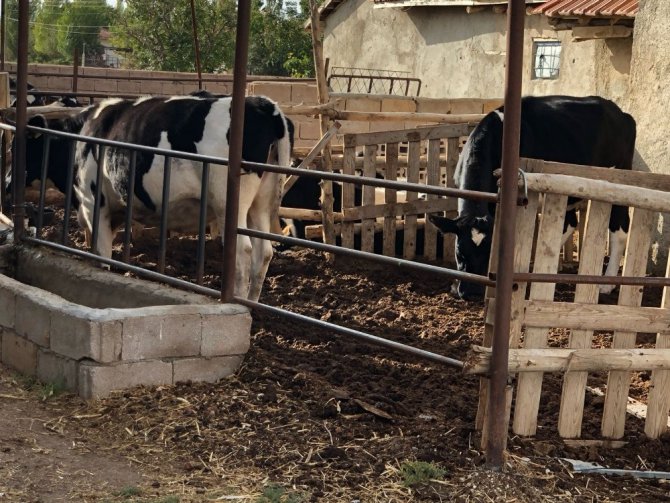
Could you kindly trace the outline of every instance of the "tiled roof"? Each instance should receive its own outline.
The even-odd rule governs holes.
[[[532,14],[543,14],[549,17],[578,17],[583,16],[590,17],[613,18],[634,18],[639,10],[639,0],[549,0],[544,4],[532,10]]]

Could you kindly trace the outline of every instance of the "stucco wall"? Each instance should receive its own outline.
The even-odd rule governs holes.
[[[506,14],[495,13],[490,9],[470,14],[462,7],[415,7],[404,11],[400,9],[373,9],[373,3],[367,0],[348,0],[327,18],[324,43],[325,56],[329,58],[331,67],[337,66],[407,71],[422,80],[421,96],[437,98],[493,98],[502,96],[504,89],[504,69],[506,53]],[[580,95],[599,94],[621,102],[627,91],[632,39],[573,42],[571,31],[555,31],[544,16],[526,16],[524,90],[524,94],[565,94]],[[557,80],[531,80],[533,38],[559,39],[562,43],[561,72]]]
[[[654,0],[641,0],[639,13],[636,18],[630,85],[630,97],[628,108],[637,121],[636,155],[634,161],[634,169],[659,173],[670,174],[670,144],[668,137],[670,122],[667,118],[667,112],[670,108],[670,88],[667,84],[670,79],[670,47],[667,34],[670,27],[670,2]],[[662,263],[667,260],[670,243],[670,214],[663,214],[659,221],[656,248],[653,258],[656,265],[654,273],[664,274]]]

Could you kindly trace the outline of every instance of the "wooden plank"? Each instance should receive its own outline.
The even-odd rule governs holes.
[[[410,260],[414,260],[416,253],[416,229],[417,215],[410,214],[405,216],[404,242],[403,247],[403,258]],[[421,145],[420,141],[414,137],[415,139],[409,142],[408,151],[408,160],[407,181],[410,183],[418,183],[419,179],[419,160]],[[419,193],[407,191],[407,202],[416,201]]]
[[[608,226],[611,210],[611,205],[603,202],[590,202],[585,215],[585,230],[580,242],[580,251],[579,274],[601,274],[605,255],[605,244],[607,240]],[[580,436],[584,405],[584,392],[588,376],[587,372],[569,372],[564,377],[558,425],[559,435],[564,438],[576,438]],[[575,307],[580,307],[580,304],[598,304],[598,285],[581,284],[576,286],[575,295]],[[570,335],[569,348],[590,348],[594,330],[585,329],[573,330]]]
[[[452,138],[456,138],[469,135],[474,127],[472,124],[450,124],[445,125],[421,127],[409,130],[406,129],[391,131],[350,134],[344,134],[344,146],[376,145],[386,143],[395,143],[435,139]]]
[[[428,141],[428,162],[426,178],[426,184],[432,186],[440,186],[440,139],[432,139]],[[424,236],[424,258],[431,260],[437,259],[437,231],[434,226],[430,225],[425,227]],[[427,194],[427,202],[437,199],[437,195]]]
[[[537,273],[554,273],[558,271],[559,258],[567,200],[566,196],[551,194],[545,194],[538,236],[533,271]],[[521,374],[518,379],[515,411],[514,416],[513,429],[516,434],[527,436],[534,435],[536,431],[543,376],[542,372]],[[546,347],[548,328],[527,328],[524,339],[524,348]],[[549,283],[535,283],[531,285],[530,298],[536,300],[553,300],[556,285]]]
[[[341,224],[341,243],[344,248],[354,249],[354,226],[352,222],[345,222]],[[355,188],[353,184],[349,183],[343,183],[342,190],[342,208],[343,212],[350,208],[353,208],[355,204]],[[355,166],[356,150],[353,146],[344,148],[344,161],[343,174],[353,175],[355,171]]]
[[[667,308],[645,307],[632,307],[583,303],[528,301],[524,308],[525,312],[524,321],[525,326],[536,327],[566,328],[575,331],[582,330],[615,331],[613,330],[634,331],[644,327],[645,332],[670,332],[670,312]],[[595,289],[597,289],[597,285],[590,285]],[[597,298],[597,293],[593,296]]]
[[[361,250],[367,252],[374,252],[374,218],[366,218],[362,219],[361,240]],[[363,176],[368,177],[375,178],[376,174],[374,160],[376,156],[377,149],[377,145],[366,145],[364,149],[364,169]],[[362,205],[375,205],[375,187],[368,185],[363,185],[362,192]]]
[[[456,188],[454,176],[459,157],[459,138],[449,138],[446,142],[447,146],[446,155],[445,180],[444,180],[446,187],[452,188]],[[455,264],[455,235],[451,234],[443,235],[443,253],[444,261],[451,264]],[[457,214],[457,198],[450,198],[450,207],[445,214],[449,218],[456,218]]]
[[[595,180],[605,180],[617,184],[630,185],[643,188],[654,189],[661,191],[670,192],[670,175],[627,170],[586,166],[551,162],[534,159],[521,159],[521,169],[525,169],[537,173],[556,174],[574,176]]]
[[[569,372],[577,371],[590,372],[597,372],[615,370],[637,371],[661,369],[670,369],[670,349],[611,349],[537,348],[523,348],[519,349],[511,348],[509,352],[508,373]],[[492,354],[492,349],[480,346],[473,346],[465,357],[463,373],[468,375],[479,374],[489,374]]]
[[[632,191],[629,186],[602,180],[593,180],[567,175],[527,173],[525,179],[527,187],[532,190],[576,197],[583,197],[588,194],[589,199],[608,202],[625,206],[664,212],[670,205],[670,192],[639,187]]]
[[[516,243],[513,262],[515,272],[529,272],[533,235],[539,202],[539,194],[530,192],[527,206],[517,208],[517,216],[515,226],[515,237]],[[511,306],[510,333],[510,347],[518,347],[519,339],[523,320],[521,307],[525,300],[527,283],[519,283],[517,289],[512,293]],[[492,346],[495,293],[495,288],[487,287],[485,295],[486,299],[485,316],[485,325],[483,345],[488,347]],[[476,427],[481,430],[485,422],[486,411],[489,388],[489,380],[481,377],[480,382],[479,402],[476,420]],[[499,241],[499,230],[500,212],[496,212],[491,255],[489,265],[489,270],[496,270]]]
[[[633,245],[627,247],[623,271],[624,276],[642,276],[646,273],[648,254],[651,243],[652,232],[656,224],[656,216],[654,212],[635,207],[631,221],[628,242]],[[618,439],[624,436],[626,406],[630,381],[630,373],[623,371],[614,371],[609,374],[603,414],[602,426],[601,430],[603,437]],[[643,289],[638,286],[623,285],[620,290],[618,305],[626,306],[640,306],[642,299]],[[614,333],[612,348],[627,348],[634,347],[636,340],[636,331],[619,331]]]
[[[645,434],[650,438],[657,439],[666,432],[668,428],[668,415],[670,408],[670,371],[657,371],[652,372],[649,392],[648,395],[648,404],[647,415],[645,423]],[[659,330],[656,341],[656,348],[663,349],[670,348],[670,333],[666,332],[662,334]],[[670,305],[670,287],[664,287],[661,307],[666,313]],[[670,277],[670,259],[666,266],[666,277]]]
[[[396,215],[389,215],[384,217],[383,240],[383,254],[386,256],[395,256],[396,252]],[[398,143],[386,143],[385,162],[385,179],[393,181],[397,180],[398,168],[398,154],[399,148]],[[385,203],[393,205],[397,202],[397,190],[385,189],[384,194]]]
[[[410,202],[378,204],[373,204],[361,206],[345,210],[343,216],[344,221],[355,221],[365,219],[371,219],[390,216],[418,215],[440,211],[444,211],[449,205],[448,199],[442,199],[422,200],[416,199]]]

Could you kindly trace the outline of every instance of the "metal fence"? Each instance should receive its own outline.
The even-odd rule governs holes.
[[[403,96],[419,96],[421,88],[421,80],[411,76],[410,72],[373,69],[338,67],[333,67],[327,81],[329,88],[335,93],[377,94]]]
[[[27,130],[42,134],[47,143],[41,169],[41,180],[35,237],[24,236],[23,241],[45,246],[86,258],[150,279],[160,281],[175,287],[214,297],[220,297],[222,292],[203,286],[203,274],[205,259],[205,233],[208,179],[207,172],[211,169],[227,169],[228,159],[175,151],[95,138],[36,127],[28,125]],[[168,224],[167,212],[163,211],[160,221],[157,272],[130,264],[131,224],[133,220],[132,198],[134,190],[136,152],[147,152],[164,157],[163,199],[161,208],[167,208],[172,159],[177,158],[201,163],[203,169],[197,252],[196,283],[165,275]],[[121,260],[103,258],[93,253],[99,228],[100,198],[101,183],[96,183],[96,189],[91,248],[87,251],[76,248],[69,243],[69,222],[72,211],[72,182],[74,178],[74,150],[77,141],[91,143],[103,148],[123,149],[131,153],[128,187],[129,186],[123,238],[123,251]],[[67,168],[68,181],[62,229],[58,242],[48,241],[43,235],[48,153],[48,145],[52,136],[72,141]],[[316,242],[248,229],[237,229],[238,234],[369,260],[406,269],[440,274],[447,279],[456,279],[475,282],[490,286],[495,283],[489,278],[442,267],[383,256]],[[444,197],[466,197],[492,202],[497,200],[498,195],[411,183],[407,183],[335,173],[316,172],[311,170],[242,161],[242,167],[250,171],[265,171],[321,178],[329,180],[367,185],[392,189],[421,191]],[[267,311],[301,321],[339,334],[351,336],[392,349],[397,350],[453,367],[463,367],[460,361],[351,329],[301,315],[247,299],[235,297],[234,301],[254,309]],[[232,281],[233,277],[222,277],[222,291],[228,281]],[[1,124],[0,129],[15,131],[13,126]],[[102,163],[99,163],[97,177],[102,178]],[[231,246],[235,248],[234,243],[224,243],[224,247]],[[17,196],[15,205],[23,204]]]

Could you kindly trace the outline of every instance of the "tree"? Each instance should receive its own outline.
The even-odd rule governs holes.
[[[16,61],[18,50],[18,0],[7,0],[5,5],[6,9],[6,24],[5,47],[5,58],[9,61]],[[38,6],[36,2],[29,2],[29,20],[34,22],[36,10]],[[33,56],[32,45],[33,35],[31,26],[29,30],[29,59]]]
[[[259,75],[274,75],[304,77],[314,75],[313,61],[310,34],[303,27],[308,11],[303,8],[299,10],[295,1],[267,0],[263,3],[259,0],[254,0],[252,6],[251,27],[249,53],[249,73]]]
[[[126,6],[115,28],[114,44],[131,49],[127,59],[132,66],[148,69],[171,71],[195,71],[195,57],[192,28],[190,2],[186,0],[127,0]],[[235,2],[221,2],[206,0],[195,0],[196,17],[200,45],[202,70],[206,72],[217,71],[231,66],[234,51],[235,15]]]

